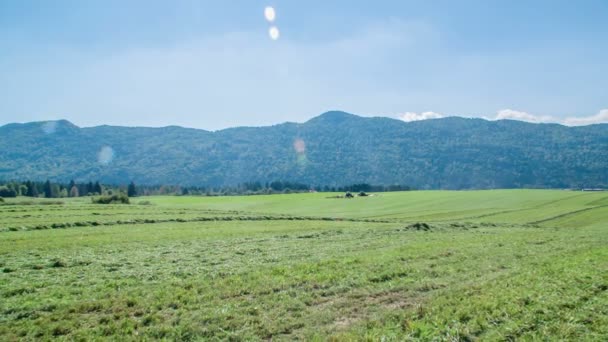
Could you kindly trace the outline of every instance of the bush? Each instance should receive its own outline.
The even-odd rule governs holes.
[[[118,193],[120,194],[114,194],[106,196],[95,197],[91,198],[93,204],[130,204],[129,199],[127,195],[123,193]]]
[[[0,203],[4,203],[4,200],[1,196],[0,199]]]
[[[17,192],[13,189],[6,186],[0,186],[0,196],[3,197],[17,197]]]

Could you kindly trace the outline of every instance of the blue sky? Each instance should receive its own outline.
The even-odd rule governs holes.
[[[209,129],[246,125],[267,125],[287,121],[302,122],[327,110],[338,109],[361,115],[394,117],[412,120],[453,115],[491,118],[514,118],[528,121],[584,124],[608,121],[608,43],[608,0],[497,1],[246,1],[62,0],[46,1],[0,1],[0,124],[65,118],[81,126],[105,124],[137,126],[177,125]],[[275,7],[280,38],[274,42],[268,35],[269,24],[263,16],[265,6]]]

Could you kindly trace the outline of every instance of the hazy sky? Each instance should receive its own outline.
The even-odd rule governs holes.
[[[608,4],[606,0],[405,1],[302,1],[96,0],[8,0],[0,1],[0,124],[65,118],[83,127],[101,124],[151,126],[178,125],[209,129],[240,125],[265,125],[289,121],[302,122],[327,110],[338,109],[361,115],[400,117],[406,120],[453,115],[563,122],[569,125],[608,121]],[[276,25],[280,33],[278,40],[270,39],[264,13],[266,5],[276,8]]]

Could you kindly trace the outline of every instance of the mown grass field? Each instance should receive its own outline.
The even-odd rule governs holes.
[[[608,193],[535,190],[499,190],[458,192],[436,191],[389,193],[353,199],[331,199],[324,193],[239,197],[156,197],[132,199],[131,205],[95,205],[87,198],[65,200],[64,204],[18,204],[25,199],[8,200],[0,209],[0,341],[61,339],[70,340],[330,340],[547,340],[608,341]]]

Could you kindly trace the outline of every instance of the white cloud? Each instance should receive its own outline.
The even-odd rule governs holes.
[[[556,123],[568,126],[580,126],[603,123],[608,123],[608,109],[601,109],[598,114],[585,117],[573,117],[559,118],[547,115],[537,115],[526,112],[509,109],[504,109],[498,111],[494,117],[480,117],[484,119],[492,121],[499,120],[514,120],[535,123]],[[398,118],[403,121],[408,122],[441,118],[445,117],[445,115],[435,112],[429,111],[420,113],[412,112],[406,112],[398,115]]]
[[[505,119],[516,120],[535,123],[557,123],[568,126],[579,126],[602,123],[608,123],[608,109],[602,109],[598,114],[585,117],[574,117],[558,118],[546,115],[536,115],[525,112],[508,109],[499,110],[494,120],[501,120]]]
[[[424,120],[441,118],[445,117],[444,115],[439,113],[429,111],[427,112],[418,113],[412,112],[407,112],[400,114],[398,114],[399,119],[408,122]]]
[[[603,109],[597,114],[592,116],[584,117],[570,117],[563,120],[563,124],[569,126],[578,126],[595,124],[602,123],[608,123],[608,109]]]
[[[510,109],[504,109],[499,111],[498,111],[496,116],[493,120],[515,120],[528,122],[535,123],[539,123],[556,122],[556,119],[550,116],[540,116],[521,111],[518,111]]]

